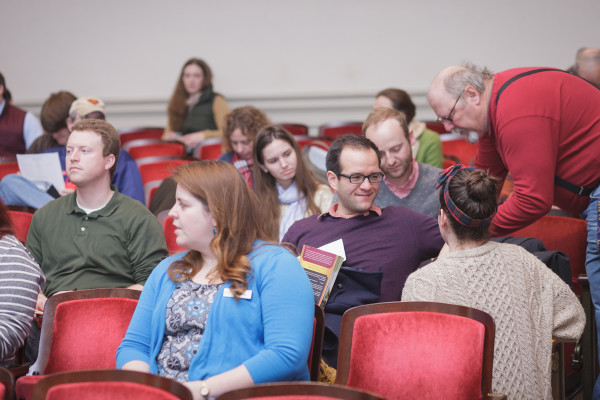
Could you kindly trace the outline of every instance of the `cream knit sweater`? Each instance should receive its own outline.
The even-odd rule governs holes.
[[[585,323],[584,311],[571,289],[554,273],[533,255],[516,245],[489,242],[475,249],[446,253],[433,262],[410,275],[403,289],[402,301],[433,301],[467,306],[485,311],[494,318],[496,326],[492,388],[494,393],[501,393],[514,400],[551,400],[551,342],[553,338],[562,341],[575,341],[581,336]]]

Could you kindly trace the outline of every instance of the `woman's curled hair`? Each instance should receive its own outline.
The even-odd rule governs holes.
[[[216,273],[221,280],[231,282],[231,289],[237,301],[248,287],[247,276],[251,271],[250,261],[246,255],[252,250],[254,241],[264,239],[265,235],[261,226],[257,198],[234,166],[223,161],[205,161],[180,165],[175,171],[174,178],[177,183],[203,203],[216,222],[216,232],[210,244],[211,249],[217,260]],[[192,278],[203,267],[204,261],[200,252],[191,250],[181,259],[172,263],[167,270],[171,281],[180,282]]]

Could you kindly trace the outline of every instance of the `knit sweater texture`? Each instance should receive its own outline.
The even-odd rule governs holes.
[[[585,323],[584,311],[571,289],[555,274],[533,255],[516,245],[490,242],[476,248],[448,253],[440,256],[437,261],[422,268],[410,275],[406,282],[402,296],[402,301],[433,301],[467,306],[485,311],[493,317],[496,324],[492,392],[506,394],[509,399],[529,400],[551,399],[551,364],[552,338],[562,341],[575,341],[581,336]]]

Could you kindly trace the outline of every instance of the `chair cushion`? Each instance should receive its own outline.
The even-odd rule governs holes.
[[[66,302],[57,305],[53,326],[53,335],[49,358],[44,370],[44,374],[73,370],[105,368],[109,369],[116,368],[116,351],[124,337],[137,303],[137,300],[118,298],[94,298]]]
[[[462,399],[481,399],[481,387],[485,326],[479,322],[460,316],[428,312],[403,312],[375,314],[359,317],[354,324],[348,385],[377,393],[388,399],[439,399],[443,398]]]
[[[32,398],[35,384],[44,376],[42,375],[37,375],[33,376],[23,376],[17,379],[15,386],[16,398],[19,399],[26,399],[28,400]]]
[[[179,397],[164,390],[137,383],[129,382],[80,382],[76,383],[70,383],[53,386],[47,392],[46,400],[62,400],[66,399],[89,400],[106,400],[123,399],[134,400],[138,399],[143,400],[151,399],[156,400],[178,400]]]
[[[334,397],[315,395],[282,395],[278,396],[258,397],[252,397],[251,400],[339,400],[339,397]]]

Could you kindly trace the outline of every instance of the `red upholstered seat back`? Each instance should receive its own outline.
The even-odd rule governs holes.
[[[469,166],[474,164],[474,159],[476,155],[478,146],[477,144],[472,144],[467,141],[463,138],[456,138],[448,140],[444,140],[444,135],[441,136],[442,142],[442,152],[445,158],[455,158],[459,160],[463,165]]]
[[[160,143],[147,144],[147,145],[132,147],[128,151],[132,158],[137,161],[137,160],[145,157],[166,156],[178,156],[182,157],[185,156],[185,147],[182,143],[159,142]]]
[[[292,123],[282,123],[277,125],[281,126],[284,129],[288,131],[290,133],[295,136],[308,136],[309,134],[309,128],[308,126],[304,124]]]
[[[15,236],[20,242],[25,243],[27,236],[31,223],[33,215],[32,213],[21,211],[12,210],[8,210],[9,217],[11,221],[13,228]]]
[[[349,373],[347,385],[376,393],[388,399],[478,399],[482,397],[481,389],[482,369],[484,352],[485,328],[481,322],[460,316],[439,313],[438,312],[396,312],[365,315],[358,318],[354,325]]]
[[[252,397],[251,400],[339,400],[341,397],[333,397],[317,395],[279,395],[275,396],[268,396]]]
[[[217,160],[221,156],[222,152],[222,143],[216,143],[204,145],[200,147],[199,152],[198,158],[202,160]]]
[[[179,400],[178,396],[161,389],[133,382],[80,382],[76,383],[68,383],[54,386],[49,389],[45,400],[62,400],[66,399],[89,400],[113,400],[117,399],[140,400]]]
[[[180,252],[186,250],[186,248],[178,245],[176,241],[175,228],[173,224],[173,218],[169,216],[164,221],[163,229],[168,250],[170,255],[175,254]]]
[[[19,167],[17,162],[15,161],[11,161],[9,162],[0,162],[0,179],[9,174],[14,174],[20,172]]]
[[[362,122],[342,122],[338,123],[334,123],[322,125],[319,128],[319,136],[323,138],[327,138],[332,140],[332,141],[345,134],[351,133],[359,135],[362,135]]]
[[[125,132],[121,132],[120,135],[121,147],[127,143],[135,140],[146,139],[151,139],[160,140],[164,132],[164,128],[140,128]]]
[[[88,299],[74,300],[58,304],[54,318],[52,333],[52,340],[49,357],[44,372],[46,374],[73,370],[107,368],[116,368],[115,358],[117,349],[124,337],[138,300],[123,298],[92,298]]]
[[[581,289],[579,285],[578,276],[586,273],[585,266],[585,261],[587,242],[587,222],[581,219],[559,216],[546,215],[530,225],[513,233],[512,236],[519,237],[528,237],[537,238],[541,240],[547,250],[554,251],[563,251],[569,258],[571,266],[572,279],[576,293],[581,295]]]

